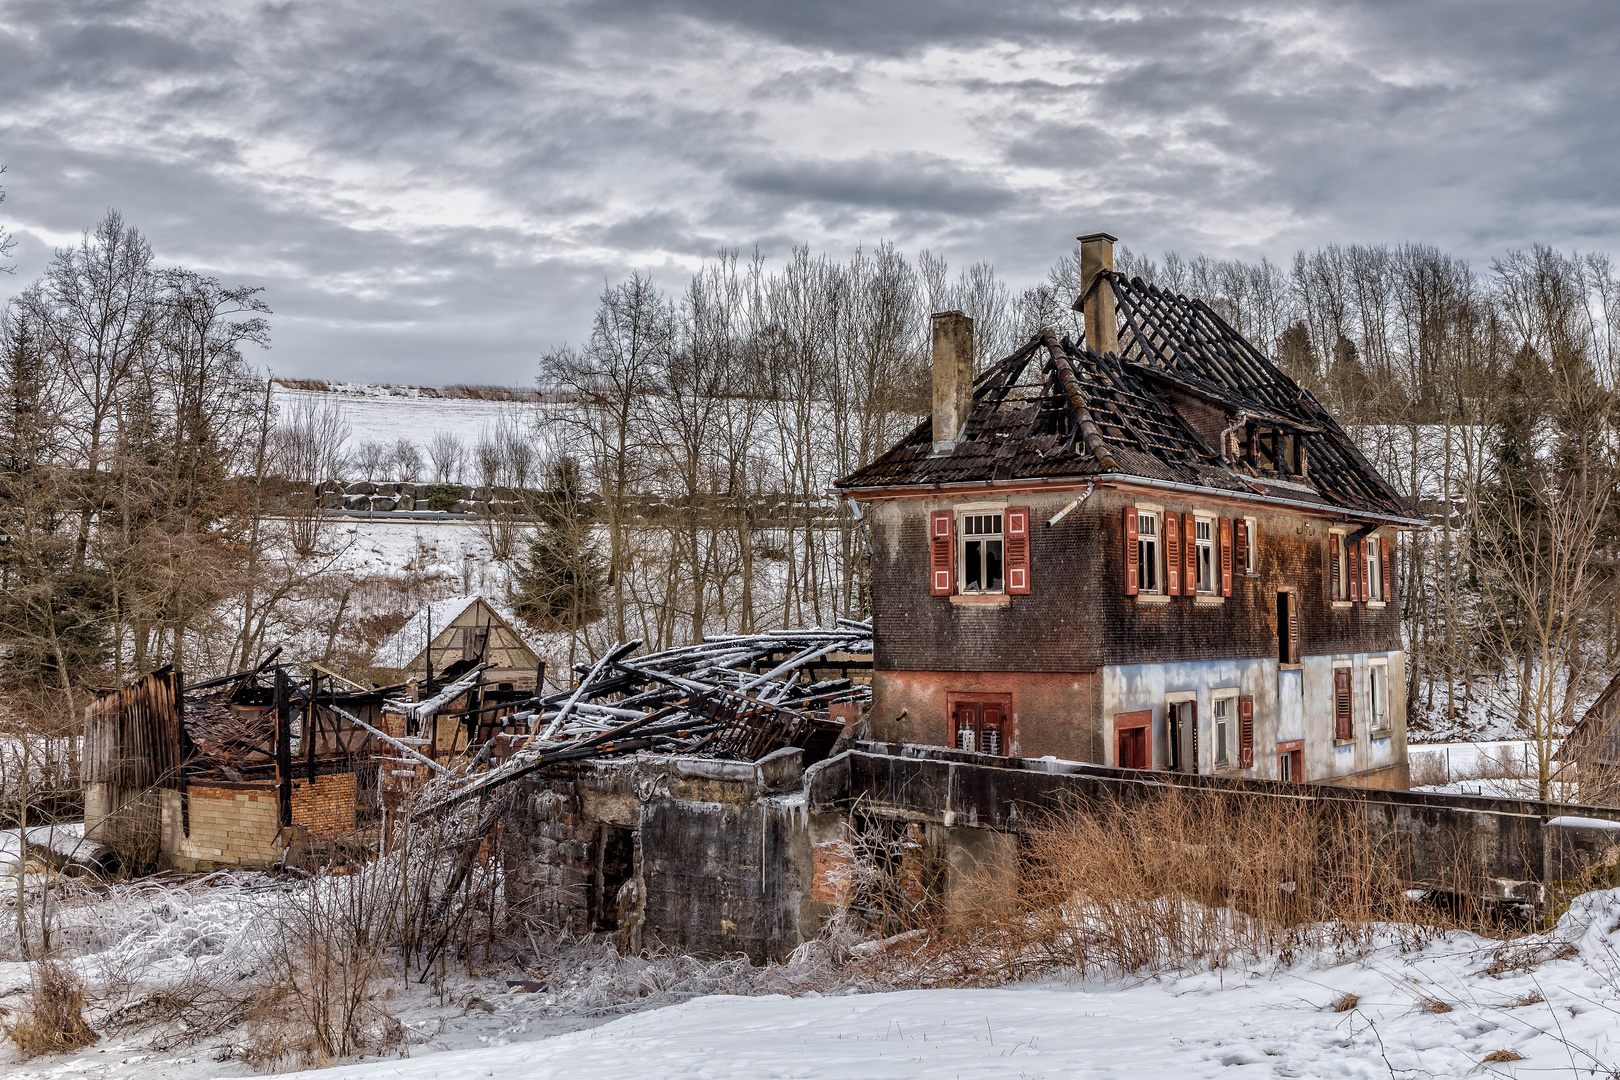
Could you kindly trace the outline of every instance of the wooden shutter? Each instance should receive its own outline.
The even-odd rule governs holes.
[[[1197,589],[1196,562],[1196,520],[1193,514],[1184,514],[1182,521],[1183,555],[1185,592],[1189,595],[1195,594]]]
[[[1388,601],[1392,599],[1394,582],[1392,575],[1392,553],[1395,537],[1392,535],[1383,539],[1379,546],[1380,555],[1382,563],[1382,599]]]
[[[1134,507],[1127,507],[1124,512],[1125,566],[1125,595],[1137,595],[1139,588],[1139,574],[1138,525],[1137,512]]]
[[[1329,580],[1329,599],[1330,603],[1338,600],[1340,596],[1340,562],[1339,557],[1341,538],[1338,533],[1330,533],[1329,556],[1330,569]]]
[[[1348,548],[1349,591],[1351,601],[1356,602],[1364,599],[1364,594],[1362,576],[1362,558],[1363,552],[1362,541],[1357,541]]]
[[[1233,546],[1232,523],[1230,519],[1221,518],[1219,522],[1220,590],[1222,596],[1230,596],[1232,591],[1233,571]]]
[[[954,515],[951,511],[933,511],[930,517],[930,545],[931,595],[949,595],[953,592],[954,578],[954,539],[953,535]]]
[[[1350,739],[1354,737],[1351,707],[1351,670],[1347,668],[1336,668],[1334,674],[1335,739]]]
[[[1027,595],[1031,593],[1030,561],[1030,511],[1028,507],[1008,507],[1004,513],[1005,531],[1005,558],[1006,590],[1008,594]]]
[[[1300,663],[1300,638],[1298,592],[1291,590],[1287,594],[1287,601],[1289,620],[1288,647],[1289,663]]]
[[[980,726],[978,750],[982,753],[1005,756],[1007,752],[1005,737],[1005,708],[1002,704],[986,702],[982,706],[982,718]]]
[[[1239,742],[1239,765],[1243,768],[1252,768],[1254,760],[1254,701],[1252,696],[1240,696],[1238,700]]]
[[[1248,526],[1245,519],[1240,518],[1233,521],[1233,555],[1234,573],[1237,566],[1242,566],[1246,574],[1248,571],[1247,563],[1248,543]]]
[[[1164,541],[1165,545],[1166,587],[1169,595],[1180,595],[1181,564],[1182,560],[1179,518],[1174,514],[1166,514],[1164,519],[1165,533]]]

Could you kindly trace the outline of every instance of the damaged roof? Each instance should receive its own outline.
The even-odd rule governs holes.
[[[1416,523],[1419,513],[1383,478],[1314,396],[1287,376],[1201,300],[1171,294],[1141,281],[1103,270],[1089,289],[1111,289],[1117,311],[1119,350],[1106,355],[1046,331],[977,375],[966,427],[950,451],[935,453],[930,422],[925,422],[878,459],[835,483],[851,494],[866,489],[1073,478],[1132,477],[1209,489],[1236,497],[1314,504],[1327,511]],[[1284,475],[1219,453],[1219,431],[1199,431],[1192,417],[1197,408],[1216,418],[1284,431],[1298,442],[1304,463],[1303,475]]]

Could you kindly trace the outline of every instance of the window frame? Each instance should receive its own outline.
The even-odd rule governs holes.
[[[1241,771],[1241,736],[1239,710],[1240,688],[1217,688],[1211,692],[1211,727],[1210,742],[1212,771],[1227,770]],[[1220,732],[1223,726],[1226,731],[1226,759],[1219,758],[1221,746]],[[1225,720],[1219,715],[1223,704],[1227,709]]]
[[[1348,538],[1349,534],[1345,529],[1333,528],[1329,530],[1330,543],[1329,560],[1336,560],[1336,588],[1333,583],[1335,578],[1330,565],[1329,579],[1330,601],[1335,606],[1350,605],[1350,575],[1352,564],[1350,557]],[[1334,537],[1338,538],[1336,544],[1331,541]],[[1336,546],[1337,550],[1336,555],[1332,549]]]
[[[1155,596],[1167,596],[1164,560],[1163,511],[1136,506],[1138,533],[1138,595]],[[1144,525],[1151,523],[1151,532],[1144,530]]]
[[[1367,666],[1368,696],[1368,720],[1370,732],[1386,732],[1392,730],[1392,722],[1390,718],[1390,686],[1388,672],[1388,657],[1369,659]],[[1382,687],[1382,695],[1380,696],[1380,682]]]
[[[1257,541],[1257,519],[1253,517],[1242,517],[1245,527],[1244,576],[1249,577],[1257,576],[1258,572]]]
[[[1005,506],[968,506],[957,508],[955,520],[955,549],[956,566],[955,595],[968,596],[996,596],[1006,594],[1006,547]],[[999,531],[993,535],[995,543],[999,545],[1000,581],[996,588],[968,588],[968,543],[982,543],[993,536],[989,533],[970,533],[967,527],[968,519],[995,517]],[[983,555],[981,550],[981,577]]]
[[[1333,661],[1330,671],[1333,682],[1332,698],[1333,708],[1332,712],[1333,720],[1332,734],[1335,745],[1352,743],[1357,739],[1356,728],[1355,690],[1356,686],[1354,665],[1352,661]],[[1347,696],[1346,734],[1341,734],[1339,724],[1338,693],[1338,680],[1340,672],[1346,672]]]
[[[1364,563],[1366,567],[1366,603],[1382,605],[1387,598],[1383,573],[1382,550],[1383,538],[1375,533],[1363,539]],[[1373,588],[1375,580],[1377,587]]]
[[[1194,558],[1195,576],[1193,594],[1197,596],[1217,596],[1220,592],[1219,578],[1220,568],[1217,519],[1199,512],[1194,512],[1195,534],[1193,539],[1195,554]],[[1206,552],[1208,564],[1208,580],[1206,588],[1205,575]],[[1208,535],[1202,535],[1207,529]]]

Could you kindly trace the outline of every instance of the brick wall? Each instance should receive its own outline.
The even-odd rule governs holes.
[[[870,714],[873,738],[889,741],[951,746],[950,706],[951,700],[986,695],[986,700],[999,700],[998,694],[1010,697],[1005,735],[1007,754],[1053,755],[1072,760],[1102,760],[1098,677],[1091,673],[908,670],[878,672]]]
[[[166,863],[187,869],[217,866],[266,866],[280,860],[278,795],[273,784],[190,785],[184,796],[178,791],[162,791],[162,851]],[[189,835],[184,825],[189,818]]]
[[[306,828],[311,836],[332,836],[353,832],[356,826],[356,779],[352,772],[318,776],[312,786],[306,779],[293,779],[291,800],[292,822]]]
[[[1078,491],[1009,495],[988,491],[971,499],[898,499],[872,504],[868,515],[874,547],[873,576],[877,670],[886,671],[1090,672],[1103,665],[1276,655],[1276,592],[1288,586],[1300,591],[1301,655],[1400,650],[1398,601],[1375,611],[1362,602],[1338,611],[1328,604],[1328,521],[1174,496],[1169,492],[1136,493],[1101,489],[1051,529],[1045,525]],[[1224,517],[1250,516],[1258,519],[1257,575],[1234,574],[1232,595],[1217,605],[1203,605],[1184,595],[1153,605],[1124,594],[1123,508],[1139,502],[1162,506],[1166,512],[1208,511]],[[928,592],[928,512],[992,496],[1031,508],[1030,552],[1032,592],[997,604],[965,604]]]

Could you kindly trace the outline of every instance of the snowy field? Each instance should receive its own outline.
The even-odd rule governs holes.
[[[350,435],[344,444],[344,452],[353,453],[362,442],[373,441],[392,445],[397,439],[408,438],[423,449],[437,433],[447,432],[461,439],[470,449],[484,432],[492,429],[504,419],[519,423],[526,431],[541,406],[529,403],[458,398],[421,397],[413,393],[413,388],[334,383],[333,391],[308,391],[276,385],[271,396],[281,416],[288,416],[303,402],[334,405],[350,427]]]
[[[504,993],[511,964],[450,981],[441,991],[411,981],[390,992],[390,1008],[412,1032],[408,1058],[394,1055],[300,1075],[335,1080],[477,1080],[484,1077],[677,1080],[1104,1077],[1126,1080],[1265,1077],[1611,1076],[1620,1063],[1620,889],[1581,896],[1551,933],[1500,941],[1457,932],[1416,945],[1410,935],[1388,932],[1379,946],[1350,957],[1334,954],[1170,977],[1040,982],[993,989],[948,989],[826,996],[704,996],[671,1005],[639,1011],[608,1020],[600,1003],[584,1008],[548,993]],[[90,932],[79,966],[89,983],[106,971],[144,971],[146,980],[241,956],[246,912],[264,896],[250,874],[224,889],[153,889]],[[192,1080],[253,1074],[231,1051],[232,1037],[168,1049],[139,1034],[111,1035],[73,1054],[23,1060],[8,1046],[0,1052],[0,1067],[8,1077]],[[14,1009],[28,980],[24,964],[0,963],[0,1004]]]

